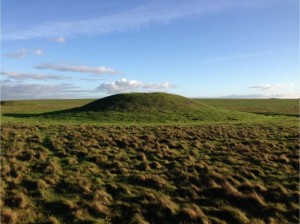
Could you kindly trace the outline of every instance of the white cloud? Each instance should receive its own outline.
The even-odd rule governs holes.
[[[36,49],[35,48],[34,53],[36,56],[40,56],[44,54],[42,53],[44,53],[42,49]]]
[[[23,30],[5,31],[2,32],[2,40],[13,40],[39,38],[53,38],[61,35],[61,37],[53,39],[60,43],[64,42],[64,37],[73,36],[80,34],[104,34],[118,32],[124,32],[134,30],[153,24],[166,24],[180,19],[204,16],[208,14],[212,14],[234,9],[240,10],[242,8],[247,8],[259,5],[271,4],[269,2],[258,0],[247,1],[233,0],[228,1],[220,0],[201,1],[197,0],[183,1],[169,0],[167,1],[155,0],[141,6],[136,6],[127,10],[120,12],[119,11],[102,16],[83,20],[77,20],[42,24],[32,27],[27,27]]]
[[[290,88],[294,87],[294,84],[292,83],[278,83],[274,84],[263,84],[259,85],[251,86],[248,88],[253,88],[258,89],[264,91],[271,91],[284,88]]]
[[[26,80],[30,79],[35,80],[49,80],[47,79],[61,80],[69,78],[68,76],[57,75],[47,74],[36,74],[32,73],[14,72],[9,72],[1,71],[0,74],[7,77],[7,78],[17,80]]]
[[[52,42],[61,43],[65,43],[66,41],[66,39],[62,36],[60,37],[59,37],[51,39]]]
[[[144,90],[151,91],[167,89],[175,87],[174,86],[167,82],[163,83],[145,83],[141,81],[133,80],[128,80],[124,78],[122,79],[114,82],[106,83],[101,84],[96,90],[100,91],[101,92],[105,92],[109,94],[127,92],[146,91]]]
[[[120,74],[119,72],[111,68],[102,66],[96,67],[92,67],[84,65],[79,65],[61,64],[56,64],[47,63],[43,64],[35,66],[35,68],[40,69],[47,69],[59,71],[68,72],[72,72],[87,73],[100,75],[107,74]]]
[[[17,52],[10,53],[6,53],[5,56],[9,58],[13,58],[20,59],[24,58],[26,56],[27,50],[24,48],[19,49]]]

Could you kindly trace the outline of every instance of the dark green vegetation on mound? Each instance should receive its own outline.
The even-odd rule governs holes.
[[[263,224],[268,223],[299,223],[299,150],[299,128],[277,125],[246,124],[240,125],[218,125],[182,127],[178,125],[164,126],[145,126],[115,127],[52,125],[21,125],[11,124],[2,126],[1,139],[1,189],[1,223],[15,224],[20,223],[88,223],[92,224],[153,223],[165,224],[170,223],[214,223],[218,224],[245,223]]]
[[[99,99],[81,107],[71,109],[64,111],[60,111],[48,114],[47,115],[58,117],[70,117],[80,119],[91,119],[95,121],[101,122],[116,123],[120,122],[127,123],[170,123],[178,122],[187,123],[201,121],[238,120],[245,116],[241,112],[228,113],[230,112],[222,109],[216,109],[200,102],[177,95],[164,93],[129,93],[125,94],[118,94]]]
[[[109,111],[132,112],[180,112],[178,111],[184,112],[198,110],[201,105],[204,107],[201,103],[192,100],[178,95],[164,93],[160,93],[136,93],[118,94],[106,97],[92,102],[88,104],[76,109],[78,111],[92,111],[105,112]]]

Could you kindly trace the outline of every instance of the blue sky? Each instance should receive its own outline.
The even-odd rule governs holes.
[[[298,0],[192,0],[188,1],[176,0],[127,0],[103,1],[93,0],[85,1],[79,0],[51,1],[29,0],[25,1],[11,0],[2,0],[1,5],[2,14],[1,29],[1,99],[77,98],[98,98],[121,92],[146,92],[161,91],[193,97],[264,98],[268,97],[293,98],[300,96],[299,90],[298,21]]]

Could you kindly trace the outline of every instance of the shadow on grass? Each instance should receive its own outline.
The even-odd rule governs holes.
[[[275,112],[252,112],[255,114],[269,116],[284,116],[291,117],[295,117],[299,118],[300,116],[300,114],[283,113],[277,112],[279,113]]]
[[[21,118],[29,118],[40,117],[44,114],[32,114],[16,113],[7,113],[2,115],[8,117]]]
[[[34,114],[30,113],[6,113],[2,115],[2,116],[18,118],[44,118],[53,116],[62,115],[69,112],[76,112],[77,110],[77,108],[73,108],[75,109],[70,109],[57,111],[47,112]]]

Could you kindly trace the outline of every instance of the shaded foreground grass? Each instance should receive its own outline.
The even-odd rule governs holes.
[[[299,157],[299,132],[297,127],[274,125],[244,125],[176,126],[136,126],[124,127],[70,126],[16,125],[3,125],[1,135],[2,152],[1,157],[1,223],[186,223],[299,223],[299,187],[298,183]]]

